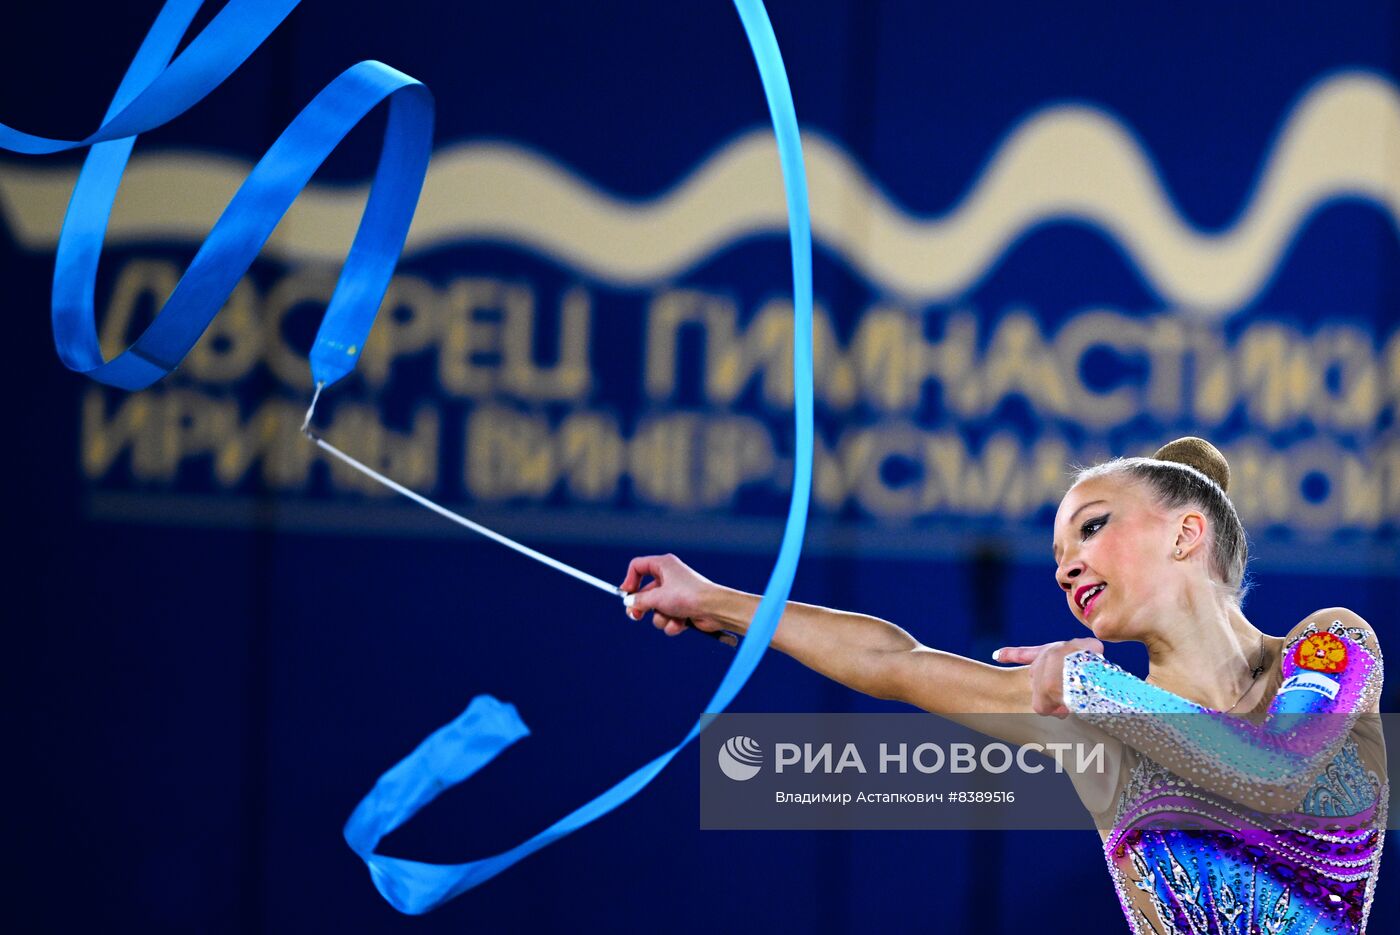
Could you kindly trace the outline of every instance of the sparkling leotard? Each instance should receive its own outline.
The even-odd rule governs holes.
[[[1334,621],[1325,627],[1312,623],[1285,647],[1278,690],[1262,722],[1213,712],[1139,679],[1091,652],[1077,652],[1065,658],[1065,702],[1072,712],[1127,744],[1131,770],[1118,795],[1104,854],[1133,935],[1208,933],[1288,935],[1365,932],[1381,854],[1389,790],[1378,718],[1357,716],[1373,708],[1381,686],[1381,657],[1369,632]]]

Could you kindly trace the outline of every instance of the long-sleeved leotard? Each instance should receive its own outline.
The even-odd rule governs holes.
[[[1363,933],[1380,858],[1388,793],[1378,719],[1357,717],[1374,709],[1382,685],[1381,658],[1373,633],[1338,621],[1310,624],[1285,646],[1278,690],[1262,722],[1214,712],[1141,680],[1093,653],[1076,652],[1065,659],[1064,698],[1069,711],[1127,744],[1135,760],[1105,841],[1105,853],[1129,924],[1134,933]]]

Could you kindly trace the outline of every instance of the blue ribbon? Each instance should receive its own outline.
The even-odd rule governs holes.
[[[125,75],[99,129],[81,141],[40,138],[0,124],[0,149],[40,155],[90,146],[69,204],[56,251],[52,312],[55,342],[62,363],[99,381],[127,389],[145,388],[173,370],[199,339],[257,255],[268,236],[326,158],[375,106],[388,100],[388,116],[381,152],[365,211],[313,345],[310,364],[315,382],[330,385],[353,369],[373,323],[404,242],[426,172],[433,129],[433,100],[425,85],[381,63],[365,60],[346,70],[321,91],[291,123],[261,159],[225,209],[157,317],[128,349],[106,362],[99,347],[95,317],[94,286],[102,242],[115,196],[137,135],[175,118],[199,101],[239,67],[294,8],[299,0],[231,0],[172,62],[171,57],[203,0],[168,0]]]
[[[68,208],[57,250],[52,311],[56,346],[65,365],[110,385],[136,390],[157,381],[178,365],[213,319],[286,210],[330,152],[379,102],[390,102],[383,147],[364,215],[310,354],[314,381],[328,385],[353,370],[399,256],[426,172],[433,122],[432,97],[422,84],[378,62],[360,62],[337,77],[298,115],[254,168],[213,228],[160,313],[132,346],[108,362],[100,354],[95,323],[94,284],[98,259],[113,201],[136,136],[179,116],[230,76],[291,11],[299,0],[232,0],[177,58],[171,58],[202,0],[169,0],[142,44],[98,130],[81,141],[40,138],[0,124],[0,148],[29,155],[90,147]],[[421,914],[503,871],[517,861],[609,812],[644,788],[710,720],[700,717],[679,743],[553,825],[505,853],[450,867],[375,854],[378,842],[446,789],[471,775],[529,731],[513,707],[485,694],[381,777],[347,821],[344,838],[366,863],[376,886],[389,902],[404,913]],[[769,645],[789,593],[804,537],[811,483],[813,437],[811,233],[804,169],[794,105],[777,43],[761,0],[735,0],[761,79],[777,139],[787,203],[794,289],[795,447],[793,491],[778,557],[746,637],[705,711],[723,712],[751,675]]]
[[[608,813],[637,794],[710,722],[708,717],[699,718],[677,745],[651,760],[608,790],[519,845],[491,857],[456,865],[437,865],[376,854],[377,843],[449,787],[468,777],[529,731],[513,706],[484,694],[473,699],[466,710],[384,774],[351,815],[344,829],[345,839],[366,864],[377,888],[396,909],[409,914],[425,913],[498,874],[521,859]],[[705,709],[714,714],[724,710],[747,681],[769,645],[790,590],[804,536],[811,483],[813,434],[811,233],[804,167],[796,118],[789,85],[772,29],[761,0],[735,0],[761,77],[777,139],[787,201],[793,272],[795,323],[794,333],[796,446],[793,491],[778,557],[753,620],[736,656]]]

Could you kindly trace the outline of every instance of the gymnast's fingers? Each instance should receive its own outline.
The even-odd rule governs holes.
[[[656,595],[650,593],[661,587],[661,582],[655,579],[630,594],[624,600],[625,611],[632,620],[640,620],[648,610],[656,609]]]
[[[1032,646],[1002,647],[992,653],[993,661],[1004,664],[1016,664],[1027,665],[1032,663],[1052,644],[1048,643]]]
[[[1099,654],[1103,653],[1103,644],[1095,638],[1089,637],[1048,644],[1039,655],[1031,670],[1032,692],[1032,709],[1039,714],[1065,718],[1069,715],[1063,696],[1063,675],[1065,658],[1072,653],[1085,650]]]
[[[620,587],[623,591],[631,593],[636,591],[644,578],[649,576],[658,579],[662,578],[661,565],[665,556],[642,556],[633,558],[629,564],[626,576]]]

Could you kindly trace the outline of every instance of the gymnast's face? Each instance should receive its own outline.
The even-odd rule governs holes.
[[[1171,584],[1182,563],[1172,561],[1177,529],[1173,516],[1160,508],[1140,484],[1111,476],[1089,479],[1075,486],[1064,496],[1055,520],[1053,543],[1057,582],[1064,591],[1071,612],[1102,641],[1140,640],[1151,633],[1152,621],[1163,619],[1158,612],[1172,606]]]

